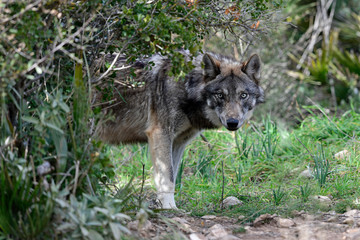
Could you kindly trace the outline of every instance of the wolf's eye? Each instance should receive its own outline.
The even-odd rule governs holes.
[[[215,94],[216,98],[223,99],[224,97],[223,93],[217,93]]]
[[[241,93],[240,97],[243,99],[246,99],[248,95],[247,93]]]

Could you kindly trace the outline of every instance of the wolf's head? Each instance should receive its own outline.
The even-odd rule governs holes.
[[[250,117],[255,106],[259,103],[264,102],[264,93],[262,89],[259,85],[260,71],[260,67],[261,63],[258,55],[252,55],[246,62],[242,64],[231,59],[226,58],[211,54],[204,54],[203,58],[204,70],[203,97],[206,101],[207,106],[205,110],[206,117],[216,126],[220,127],[221,125],[225,126],[228,130],[234,131],[241,127],[245,120]]]

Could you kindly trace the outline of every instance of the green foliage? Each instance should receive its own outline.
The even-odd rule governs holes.
[[[292,38],[296,47],[292,47],[288,54],[297,65],[295,72],[290,71],[291,76],[307,83],[319,85],[319,87],[309,86],[309,89],[314,87],[321,91],[322,96],[331,95],[332,101],[326,103],[330,106],[337,107],[338,104],[343,104],[350,101],[358,101],[358,97],[354,99],[353,93],[358,91],[357,87],[359,76],[359,63],[358,59],[359,47],[358,45],[359,37],[357,33],[359,30],[359,16],[357,11],[360,7],[359,2],[354,0],[340,1],[333,1],[331,5],[326,6],[320,2],[313,0],[308,1],[290,1],[290,5],[288,9],[288,21],[297,26],[297,29],[288,29],[287,36]],[[292,65],[289,69],[295,69]]]
[[[56,201],[59,206],[60,215],[64,218],[64,223],[57,226],[56,230],[63,238],[80,239],[121,239],[125,234],[129,235],[130,231],[125,226],[126,220],[130,220],[131,218],[125,214],[121,213],[123,206],[123,201],[119,199],[102,199],[99,197],[93,197],[85,194],[80,202],[72,195],[69,202],[61,199],[57,197]]]
[[[286,195],[286,192],[280,188],[282,187],[280,185],[277,189],[273,189],[272,191],[274,203],[276,206],[280,204],[283,199]]]
[[[3,158],[1,165],[3,173],[0,176],[0,236],[3,235],[7,237],[13,236],[17,239],[31,239],[35,238],[44,232],[48,226],[53,213],[54,203],[52,197],[49,192],[44,191],[44,187],[31,179],[31,167],[27,167],[20,170],[15,168],[19,166],[11,162],[5,162]],[[12,160],[16,161],[15,156],[11,156]],[[47,181],[44,179],[39,179],[42,180]]]
[[[317,147],[317,153],[313,155],[314,165],[314,169],[313,174],[315,178],[318,182],[319,186],[322,187],[325,185],[327,178],[330,173],[329,167],[330,169],[330,164],[328,160],[326,158],[322,145],[321,145]]]
[[[307,202],[311,193],[312,193],[312,190],[311,185],[310,187],[308,183],[304,184],[306,185],[300,186],[301,199],[303,202]]]
[[[265,132],[264,133],[263,141],[263,145],[266,157],[268,160],[272,160],[275,153],[275,152],[279,138],[276,125],[275,124],[271,122],[270,118],[267,118],[264,123]]]

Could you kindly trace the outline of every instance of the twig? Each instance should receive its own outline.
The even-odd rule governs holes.
[[[296,135],[294,135],[297,140],[298,142],[299,140],[299,142],[307,151],[312,158],[314,158],[314,156],[309,150],[301,141],[302,140],[298,139]]]
[[[79,167],[80,163],[81,162],[77,161],[75,163],[75,176],[74,180],[73,195],[77,194],[76,193],[76,192],[79,176]]]
[[[308,97],[308,101],[309,99],[311,103],[317,107],[320,111],[328,120],[330,122],[343,134],[348,137],[351,138],[351,137],[339,128],[327,115],[318,104],[315,103],[312,99]]]
[[[89,187],[92,195],[95,196],[95,192],[92,186],[92,183],[91,183],[89,175],[86,176],[88,183]]]
[[[222,186],[221,201],[221,209],[223,209],[224,205],[223,207],[224,193],[225,182],[224,167],[224,159],[222,159]]]
[[[37,1],[32,4],[27,5],[23,10],[9,18],[6,18],[1,21],[0,22],[1,25],[3,25],[8,22],[16,18],[21,16],[22,15],[27,11],[31,9],[37,5],[41,2],[42,2],[42,0],[38,0],[40,1]]]
[[[201,133],[200,136],[201,137],[203,141],[205,141],[209,149],[212,150],[213,148],[213,147],[205,136]]]
[[[59,50],[60,50],[64,47],[63,46],[69,43],[86,28],[95,17],[95,15],[93,15],[83,24],[84,25],[80,28],[74,33],[67,38],[54,48],[51,52],[51,54],[53,54]],[[49,58],[49,55],[46,55],[31,66],[22,74],[24,74],[31,71],[37,67],[48,58]]]
[[[142,182],[139,198],[139,209],[141,206],[141,199],[143,191],[145,180],[145,165],[146,164],[142,163]]]

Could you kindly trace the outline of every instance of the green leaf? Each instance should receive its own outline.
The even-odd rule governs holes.
[[[83,78],[83,66],[80,62],[75,64],[74,79],[74,87],[73,108],[73,115],[75,126],[79,129],[80,125],[84,126],[87,110],[87,104],[88,104],[87,100],[85,84]],[[82,56],[82,53],[78,55]]]
[[[82,235],[86,237],[89,236],[89,232],[85,227],[81,226],[80,227]]]
[[[43,71],[42,70],[39,66],[36,66],[35,69],[37,73],[38,74],[42,74]]]
[[[112,222],[109,223],[109,224],[113,234],[113,236],[115,240],[119,240],[121,236],[121,231],[119,227],[119,225],[121,226],[120,224]]]
[[[62,134],[64,134],[63,130],[51,123],[44,122],[44,125],[50,128],[51,129],[52,129]]]
[[[22,119],[27,122],[35,124],[39,124],[39,120],[35,118],[28,116],[23,116]]]
[[[88,238],[92,240],[101,240],[105,239],[96,231],[91,229],[87,232],[89,232]]]
[[[70,109],[67,105],[67,104],[62,101],[61,101],[58,103],[62,110],[63,110],[67,113],[71,112],[70,111]]]

